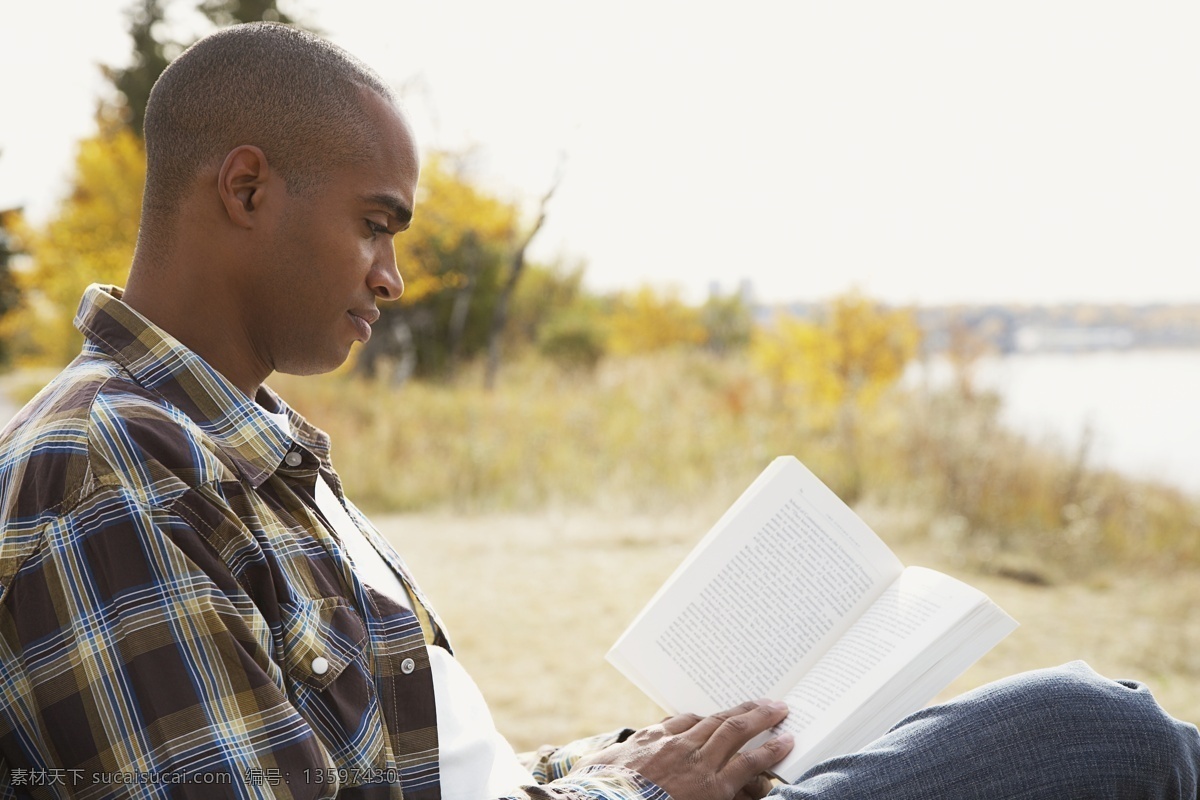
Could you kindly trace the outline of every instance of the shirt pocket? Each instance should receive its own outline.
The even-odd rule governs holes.
[[[359,614],[345,599],[333,597],[287,603],[281,606],[283,642],[283,669],[290,699],[328,749],[337,767],[368,767],[382,757],[382,733],[377,696],[365,653],[368,639],[366,628]]]

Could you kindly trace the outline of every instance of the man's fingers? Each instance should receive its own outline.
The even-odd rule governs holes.
[[[794,744],[793,737],[789,734],[784,734],[768,741],[759,747],[739,753],[731,759],[721,773],[721,779],[729,785],[746,787],[759,775],[778,763],[790,752]]]
[[[787,716],[788,710],[786,704],[768,701],[763,703],[757,702],[740,706],[721,721],[700,748],[703,753],[713,756],[722,763],[757,736],[780,722]],[[689,734],[697,731],[714,718],[709,718],[696,725]],[[754,774],[749,773],[747,780]]]
[[[688,731],[689,737],[695,741],[698,747],[702,746],[710,740],[713,736],[727,721],[752,712],[771,701],[767,700],[745,702],[733,708],[713,714],[698,720]]]
[[[576,763],[575,769],[602,764],[615,764],[635,770],[673,797],[714,800],[753,800],[763,792],[765,786],[754,778],[778,762],[792,749],[791,736],[778,737],[742,753],[740,749],[787,715],[786,705],[757,700],[705,718],[689,714],[677,715],[638,731],[628,738]]]
[[[661,728],[668,734],[677,735],[688,731],[692,729],[704,719],[698,715],[685,713],[666,718],[660,723]]]

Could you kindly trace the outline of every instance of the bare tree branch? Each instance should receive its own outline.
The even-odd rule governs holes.
[[[508,305],[515,288],[523,273],[526,264],[525,255],[530,244],[543,226],[547,215],[547,206],[561,182],[565,169],[566,156],[564,152],[560,157],[552,183],[540,199],[538,216],[521,243],[513,252],[509,275],[501,289],[494,307],[487,345],[488,351],[484,383],[486,389],[493,390],[499,366],[500,336],[507,321]]]

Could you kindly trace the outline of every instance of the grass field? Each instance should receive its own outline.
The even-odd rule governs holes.
[[[706,507],[660,516],[641,516],[590,511],[476,515],[414,514],[377,517],[376,522],[405,557],[447,624],[457,653],[481,686],[501,729],[522,750],[627,725],[636,727],[659,719],[663,714],[604,660],[604,653],[645,602],[734,497],[714,498]],[[1200,583],[1191,572],[1097,572],[1086,581],[1039,587],[1013,579],[961,570],[955,553],[945,551],[890,513],[859,510],[906,562],[943,569],[984,590],[1021,623],[1021,627],[951,686],[947,696],[1013,672],[1082,659],[1109,677],[1136,678],[1148,683],[1163,706],[1178,718],[1200,722]]]
[[[735,497],[776,455],[794,454],[845,500],[918,511],[931,538],[954,547],[962,562],[1000,570],[1038,572],[1047,581],[1082,577],[1103,566],[1200,566],[1200,502],[1177,491],[1085,467],[1083,455],[1034,445],[1000,426],[997,398],[977,393],[890,392],[870,406],[848,405],[837,411],[837,425],[814,413],[803,393],[780,391],[742,358],[683,351],[610,360],[591,373],[565,372],[534,358],[508,364],[495,391],[485,392],[474,369],[446,383],[416,382],[397,388],[343,374],[314,379],[273,376],[271,383],[296,408],[332,435],[334,460],[350,496],[372,513],[447,510],[465,513],[534,512],[546,509],[606,509],[606,514],[662,514],[718,496]]]

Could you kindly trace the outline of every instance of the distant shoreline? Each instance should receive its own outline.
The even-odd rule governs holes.
[[[978,389],[995,391],[1002,399],[1002,419],[1007,426],[1034,440],[1048,441],[1072,452],[1085,447],[1089,465],[1112,468],[1136,478],[1156,480],[1200,495],[1200,452],[1193,444],[1200,440],[1200,421],[1194,413],[1194,398],[1200,395],[1200,348],[1131,348],[1119,350],[1020,352],[983,356],[970,366],[971,381]],[[934,387],[948,385],[954,373],[945,356],[932,356],[913,366],[904,380],[909,386],[928,385]]]
[[[964,348],[983,349],[1004,354],[1018,352],[1101,352],[1153,349],[1200,349],[1200,303],[1127,305],[1070,303],[1051,305],[1010,305],[1002,304],[909,306],[924,334],[923,348],[928,355]],[[818,318],[824,311],[826,304],[795,303],[771,307],[760,306],[756,314],[758,319],[767,324],[779,312],[803,318]]]

